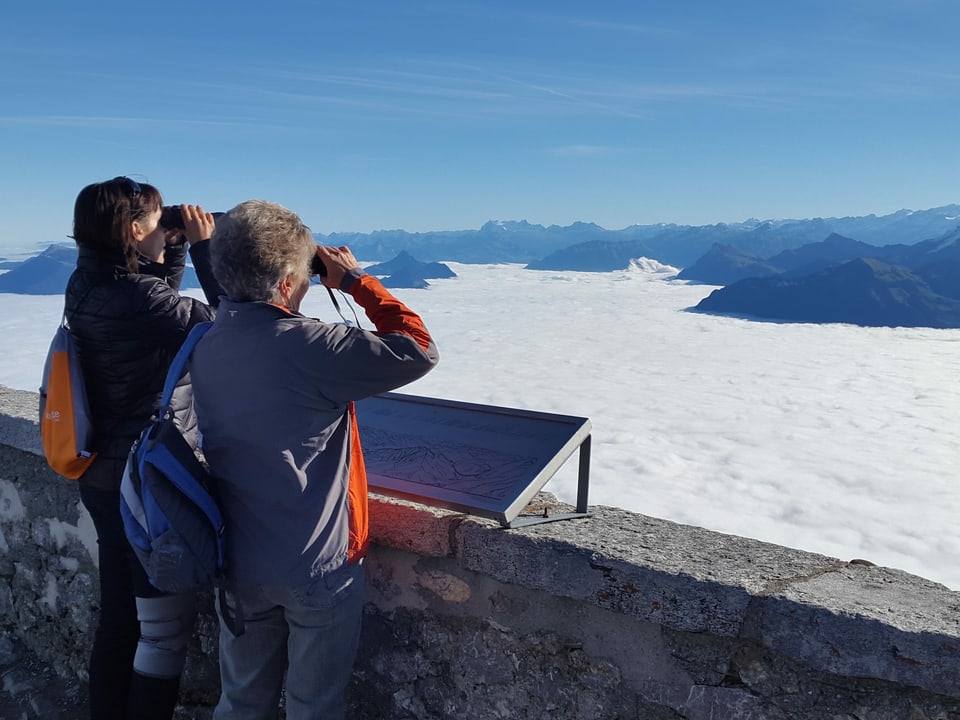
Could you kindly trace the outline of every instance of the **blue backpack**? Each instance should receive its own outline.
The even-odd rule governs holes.
[[[174,389],[184,372],[193,348],[213,323],[207,322],[193,328],[170,366],[157,412],[151,422],[131,448],[121,483],[121,513],[127,538],[153,585],[163,592],[179,593],[213,585],[221,585],[224,561],[224,521],[215,496],[214,481],[175,422],[171,405]]]

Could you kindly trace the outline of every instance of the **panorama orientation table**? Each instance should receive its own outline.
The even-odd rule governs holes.
[[[590,421],[586,418],[386,392],[355,403],[369,487],[372,492],[493,519],[510,528],[570,518],[587,516],[591,430]],[[579,468],[576,512],[551,514],[520,515],[532,499],[575,451],[579,451]]]

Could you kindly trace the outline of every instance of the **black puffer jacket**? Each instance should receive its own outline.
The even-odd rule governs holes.
[[[95,446],[101,458],[125,459],[133,442],[148,423],[161,393],[167,371],[172,359],[193,326],[213,318],[220,291],[210,268],[207,242],[200,242],[190,248],[193,263],[210,304],[178,294],[187,252],[184,246],[166,249],[164,264],[142,264],[137,273],[129,273],[120,257],[114,263],[101,258],[91,249],[80,246],[76,269],[69,279],[65,294],[65,314],[76,343],[86,385],[96,437]]]

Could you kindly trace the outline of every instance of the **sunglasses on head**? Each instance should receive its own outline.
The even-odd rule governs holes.
[[[120,181],[125,183],[130,191],[130,196],[135,197],[141,194],[141,185],[129,177],[123,176],[119,176],[113,179],[116,181]]]

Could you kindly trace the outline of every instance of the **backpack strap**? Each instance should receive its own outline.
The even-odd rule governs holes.
[[[213,321],[206,321],[193,327],[171,363],[166,378],[157,414],[158,418],[162,418],[164,414],[171,411],[170,405],[174,391],[186,368],[193,350],[201,338],[213,325]],[[218,605],[226,627],[237,637],[243,634],[245,629],[245,621],[242,608],[230,582],[221,576],[214,583]]]
[[[194,348],[201,338],[213,325],[213,321],[206,321],[193,327],[174,358],[168,371],[159,404],[160,414],[169,407],[177,384],[184,373],[187,364]]]

